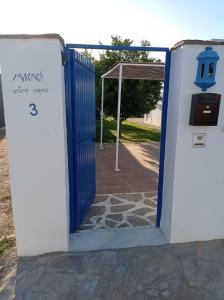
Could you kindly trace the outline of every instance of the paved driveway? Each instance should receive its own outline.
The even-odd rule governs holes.
[[[115,144],[105,144],[104,150],[100,150],[97,144],[97,160],[96,158],[97,168],[96,180],[97,186],[97,194],[109,194],[145,192],[152,192],[157,191],[158,179],[159,155],[159,143],[152,142],[150,143],[128,144],[120,144],[119,163],[120,172],[115,172]]]
[[[15,299],[36,300],[131,300],[224,300],[224,240],[218,241],[198,242],[174,245],[132,248],[128,249],[80,253],[58,253],[28,258],[22,258],[18,260],[17,268],[8,277],[0,290],[0,300]]]

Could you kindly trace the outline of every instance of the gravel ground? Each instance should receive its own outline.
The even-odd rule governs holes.
[[[8,169],[7,148],[7,140],[5,136],[4,130],[0,129],[0,287],[3,281],[3,280],[11,271],[16,264],[16,258],[15,237],[13,220],[12,213],[11,197],[10,188]]]

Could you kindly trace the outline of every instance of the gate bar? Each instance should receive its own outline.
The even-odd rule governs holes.
[[[169,52],[169,48],[167,47],[160,47],[142,46],[128,46],[110,45],[104,45],[86,44],[75,44],[69,43],[65,45],[69,47],[70,48],[74,48],[89,49],[108,50],[135,51],[146,51],[165,52]]]

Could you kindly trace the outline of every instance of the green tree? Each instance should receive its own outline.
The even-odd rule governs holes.
[[[154,109],[157,103],[160,99],[161,81],[135,80],[123,80],[122,85],[121,119],[121,122],[129,117],[135,116],[136,117],[142,117],[144,113],[147,113]],[[150,53],[146,51],[115,51],[107,50],[100,54],[99,59],[90,59],[95,63],[96,71],[96,110],[97,118],[100,118],[101,100],[101,76],[111,68],[118,62],[156,62],[161,61],[150,56]],[[105,79],[105,94],[104,111],[106,116],[111,116],[116,120],[117,113],[118,79]],[[111,45],[131,46],[134,40],[128,39],[121,40],[123,39],[119,36],[113,36],[112,34],[111,39]],[[144,39],[141,43],[142,46],[150,46],[150,42]],[[91,54],[85,51],[84,53],[89,59]]]

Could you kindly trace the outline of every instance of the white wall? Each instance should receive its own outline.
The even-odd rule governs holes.
[[[149,114],[144,114],[144,122],[152,125],[157,127],[161,127],[161,123],[162,109],[162,102],[160,101],[157,105],[155,109],[150,112]]]
[[[168,241],[170,240],[171,225],[172,217],[173,194],[175,161],[176,147],[177,125],[179,103],[179,95],[181,87],[180,84],[180,75],[182,71],[182,60],[183,52],[180,48],[177,50],[172,52],[171,59],[170,77],[168,105],[167,120],[166,145],[165,153],[164,170],[163,196],[162,210],[161,223],[161,227]]]
[[[68,198],[67,175],[67,162],[65,112],[64,78],[61,55],[62,43],[56,38],[37,38],[0,38],[0,62],[2,73],[3,96],[9,151],[9,163],[14,221],[16,230],[17,250],[18,255],[35,255],[55,251],[68,251]],[[34,103],[39,111],[35,117],[30,114],[31,110],[30,103]],[[27,73],[35,74],[42,73],[35,78]],[[45,89],[45,92],[39,92],[35,89]],[[24,80],[24,73],[28,75]],[[15,92],[19,89],[24,92]]]
[[[224,46],[212,46],[218,53],[220,57],[217,65],[216,80],[216,85],[206,91],[221,94],[221,103],[219,117],[218,126],[214,127],[197,127],[189,126],[189,118],[192,93],[200,93],[201,89],[193,84],[196,78],[197,62],[197,57],[199,53],[205,49],[206,45],[185,45],[172,51],[171,60],[171,71],[168,114],[165,165],[162,217],[161,220],[161,227],[166,236],[167,240],[173,243],[178,242],[185,242],[197,240],[206,240],[218,238],[224,238],[224,174],[222,166],[224,162],[224,79]],[[207,144],[205,148],[192,148],[192,133],[207,133]]]

